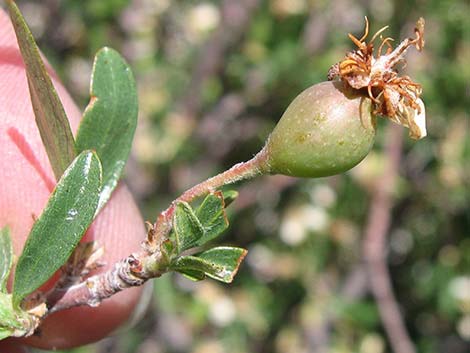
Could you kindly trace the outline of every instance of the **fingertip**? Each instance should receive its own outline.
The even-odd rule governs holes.
[[[8,108],[20,117],[28,117],[33,116],[30,101],[28,88],[26,79],[24,63],[18,46],[15,32],[9,16],[7,12],[0,8],[0,75],[4,84],[2,86],[9,89],[1,90],[0,95],[0,99],[4,101],[10,101],[13,99],[20,103],[18,107],[12,106]],[[69,119],[72,131],[76,131],[78,127],[82,114],[60,81],[60,79],[44,57],[42,57],[45,67],[51,77],[54,86],[60,98]],[[23,102],[28,104],[22,104]]]

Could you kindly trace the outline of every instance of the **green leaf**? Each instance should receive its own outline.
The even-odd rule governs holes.
[[[13,293],[14,302],[16,306],[27,295],[34,291],[51,277],[53,273],[65,263],[92,221],[98,204],[99,194],[101,187],[101,167],[99,159],[94,152],[84,151],[77,157],[65,172],[56,187],[39,219],[35,222],[18,262],[16,270]]]
[[[247,254],[247,250],[242,248],[234,247],[218,247],[208,250],[197,255],[197,257],[211,263],[216,264],[223,267],[223,271],[215,276],[209,273],[206,274],[209,276],[221,280],[225,282],[230,283],[233,279],[237,272],[241,263]],[[217,277],[220,276],[220,279]]]
[[[237,191],[233,190],[225,190],[224,192],[223,190],[223,195],[225,206],[226,209],[231,203],[235,201],[239,194]]]
[[[0,340],[2,340],[11,336],[12,336],[13,332],[13,331],[7,328],[4,328],[0,327]]]
[[[13,1],[8,1],[10,15],[16,35],[26,70],[32,105],[35,115],[38,128],[56,179],[58,180],[76,155],[74,147],[74,142],[72,133],[64,109],[45,67],[34,39],[21,13],[16,5]]]
[[[13,261],[13,251],[11,239],[8,227],[5,227],[0,230],[0,292],[6,293],[6,286],[10,271]]]
[[[0,293],[0,340],[6,338],[15,334],[20,334],[26,332],[29,328],[24,326],[29,324],[29,317],[28,313],[20,309],[18,310],[15,309],[12,304],[12,294]]]
[[[206,274],[203,272],[190,269],[181,269],[177,271],[187,278],[193,281],[200,281],[206,278]]]
[[[201,272],[212,278],[223,282],[230,283],[237,272],[241,262],[244,258],[246,256],[247,250],[241,248],[231,247],[217,247],[201,253],[196,256],[183,256],[177,259],[170,267],[171,269],[182,273],[195,279],[202,279],[198,277]]]
[[[90,94],[91,98],[90,102],[86,109],[77,134],[76,147],[78,152],[89,149],[95,150],[101,161],[103,169],[103,187],[101,192],[98,210],[106,203],[117,184],[129,155],[137,122],[138,101],[135,82],[131,71],[125,60],[114,50],[106,47],[97,52],[95,57],[91,82]]]
[[[173,226],[176,243],[176,246],[178,254],[186,250],[197,246],[199,239],[205,234],[202,226],[191,207],[187,202],[178,202],[176,206],[175,213],[173,220]]]
[[[0,327],[3,328],[11,328],[9,329],[21,328],[21,324],[18,321],[15,314],[15,310],[12,305],[12,298],[11,294],[0,293]]]
[[[12,335],[14,330],[18,327],[18,323],[15,316],[15,312],[12,305],[11,295],[4,293],[0,293],[0,340],[4,339]]]
[[[196,245],[199,246],[204,244],[221,234],[228,227],[229,223],[225,213],[225,209],[224,198],[222,192],[218,191],[208,195],[197,210],[196,215],[202,225],[205,234],[197,241]]]

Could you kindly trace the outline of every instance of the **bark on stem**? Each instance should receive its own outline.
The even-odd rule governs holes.
[[[145,283],[148,279],[158,277],[167,271],[167,265],[160,249],[162,242],[166,240],[171,229],[172,221],[175,205],[179,202],[191,202],[196,198],[204,195],[224,185],[230,184],[244,179],[248,179],[269,172],[266,153],[263,148],[257,155],[247,162],[238,163],[228,170],[209,179],[189,189],[179,197],[164,211],[159,216],[157,221],[150,233],[143,251],[131,255],[115,264],[109,271],[93,276],[78,284],[64,288],[56,288],[47,294],[46,301],[48,309],[47,315],[62,310],[81,305],[97,306],[103,300],[124,289],[134,286],[139,286]]]
[[[235,165],[229,169],[189,189],[176,199],[172,203],[166,210],[160,213],[155,224],[151,239],[148,239],[148,244],[150,251],[155,251],[166,238],[172,226],[172,218],[174,213],[175,207],[178,202],[190,202],[197,198],[217,189],[222,186],[227,185],[246,179],[250,179],[260,175],[269,173],[270,169],[268,161],[267,151],[264,147],[260,152],[247,162],[242,162]]]
[[[116,263],[111,269],[106,272],[92,276],[77,284],[69,287],[55,289],[47,296],[46,301],[48,309],[47,315],[62,310],[77,306],[86,305],[94,307],[99,305],[103,299],[105,299],[124,289],[134,286],[140,286],[148,279],[150,274],[139,274],[135,272],[134,268],[136,264],[141,262],[144,258],[150,255],[146,253],[142,252],[137,254],[132,254],[128,257]],[[152,277],[156,277],[160,274],[156,273]]]
[[[220,187],[226,185],[231,184],[244,179],[250,179],[256,176],[269,172],[269,168],[267,164],[267,154],[264,147],[257,155],[247,162],[242,162],[235,165],[226,171],[211,178],[189,189],[174,201],[177,202],[181,201],[190,202],[196,198],[215,190]]]

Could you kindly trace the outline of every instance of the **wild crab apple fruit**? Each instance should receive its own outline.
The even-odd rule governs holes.
[[[348,170],[360,162],[368,153],[373,145],[376,131],[375,117],[371,99],[337,81],[330,81],[317,84],[308,88],[295,98],[283,115],[269,138],[265,147],[269,169],[272,174],[281,174],[299,177],[320,177],[334,175]]]

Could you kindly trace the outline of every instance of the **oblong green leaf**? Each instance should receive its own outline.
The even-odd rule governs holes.
[[[9,228],[5,227],[0,230],[0,292],[6,293],[6,286],[10,271],[13,261],[13,252],[12,243],[10,235]]]
[[[198,244],[198,242],[204,234],[204,231],[202,226],[191,207],[187,202],[177,202],[175,213],[173,220],[173,228],[176,239],[176,246],[178,254],[181,252],[194,247]]]
[[[77,134],[76,143],[77,152],[89,149],[95,150],[101,160],[103,169],[103,185],[98,210],[107,202],[121,175],[129,154],[137,122],[138,101],[135,82],[131,71],[124,59],[113,49],[104,47],[96,54],[93,67],[90,92],[91,100],[86,109]]]
[[[210,273],[214,275],[223,272],[224,268],[223,267],[204,260],[196,256],[180,256],[170,267],[171,269],[185,274],[189,273],[191,277],[194,274],[195,279],[201,279],[199,273],[206,274]]]
[[[240,265],[247,253],[246,249],[235,247],[216,247],[201,253],[196,256],[203,260],[211,263],[215,265],[222,266],[223,270],[215,274],[207,273],[206,274],[211,277],[218,280],[229,283],[231,282],[238,271]]]
[[[180,272],[194,280],[202,280],[201,273],[203,273],[212,278],[229,284],[233,279],[237,272],[241,262],[247,254],[247,250],[241,248],[231,247],[217,247],[194,256],[183,256],[177,259],[170,267],[173,270]]]
[[[99,159],[93,151],[84,151],[76,158],[62,176],[41,215],[35,223],[30,233],[16,268],[13,293],[13,298],[16,306],[27,295],[34,291],[51,277],[53,273],[65,263],[73,250],[76,246],[93,219],[98,203],[101,186],[101,167]]]
[[[58,180],[74,158],[76,156],[73,137],[69,123],[64,109],[45,67],[34,39],[21,13],[16,5],[13,1],[7,1],[10,15],[17,38],[22,57],[25,65],[32,104],[38,128],[56,179]]]
[[[196,245],[200,246],[215,238],[228,228],[229,223],[226,216],[224,198],[222,192],[218,191],[213,193],[208,194],[197,210],[196,215],[202,226],[205,234],[198,240]]]

